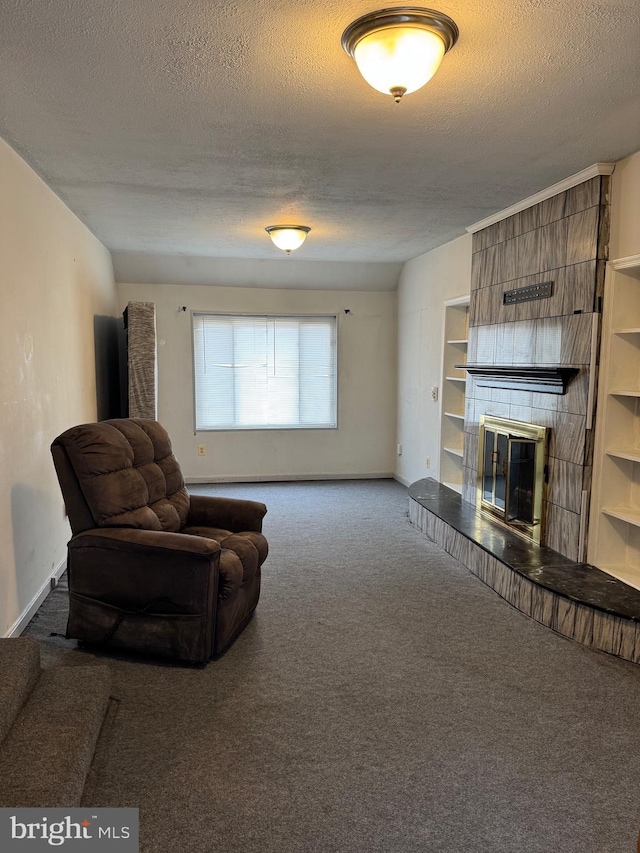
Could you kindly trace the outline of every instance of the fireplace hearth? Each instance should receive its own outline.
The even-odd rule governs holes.
[[[477,504],[481,510],[496,518],[515,532],[538,544],[544,544],[544,531],[543,504],[549,430],[545,427],[483,414],[479,421]]]

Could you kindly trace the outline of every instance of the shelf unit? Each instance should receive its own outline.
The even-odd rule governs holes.
[[[444,332],[442,356],[442,376],[440,398],[440,481],[445,485],[461,493],[463,478],[464,430],[466,373],[454,365],[465,363],[467,359],[468,330],[470,297],[467,295],[444,301]]]
[[[598,404],[588,556],[589,562],[634,587],[640,589],[640,254],[632,257],[611,261],[607,266],[603,312],[600,372],[598,391]]]

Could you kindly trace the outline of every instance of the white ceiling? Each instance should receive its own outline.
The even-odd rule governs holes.
[[[464,227],[598,161],[614,161],[640,148],[640,4],[635,0],[448,0],[435,5],[459,24],[460,38],[429,85],[398,104],[369,88],[339,44],[342,31],[355,17],[385,5],[366,0],[166,0],[2,0],[0,7],[0,133],[113,252],[246,259],[282,258],[263,231],[266,225],[288,221],[312,226],[306,243],[291,260],[403,262],[464,233]]]

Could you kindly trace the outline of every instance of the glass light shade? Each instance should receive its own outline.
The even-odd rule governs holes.
[[[394,90],[402,90],[407,93],[414,92],[426,84],[437,71],[445,52],[445,43],[438,34],[418,27],[404,26],[396,26],[379,30],[366,35],[356,44],[353,54],[361,74],[372,87],[385,94],[394,94]]]
[[[273,243],[287,254],[301,246],[304,242],[308,233],[311,229],[306,226],[300,226],[285,225],[281,226],[270,226],[265,229],[268,233]]]

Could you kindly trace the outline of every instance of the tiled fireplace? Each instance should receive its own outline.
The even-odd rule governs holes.
[[[581,643],[640,664],[640,591],[585,562],[592,473],[600,326],[609,230],[609,172],[583,182],[479,230],[473,236],[472,278],[467,349],[462,496],[432,479],[420,480],[410,486],[409,520],[515,607],[555,631]]]
[[[478,504],[478,442],[481,416],[491,416],[534,424],[549,429],[548,478],[542,515],[546,518],[546,545],[573,560],[584,560],[591,480],[599,326],[609,228],[609,177],[602,174],[473,234],[472,277],[467,361],[477,366],[480,374],[467,376],[463,481],[463,500]],[[517,374],[533,369],[530,383],[498,381],[509,372]],[[556,374],[564,380],[561,388],[534,381],[536,372],[540,376]],[[487,381],[487,373],[495,378]]]

